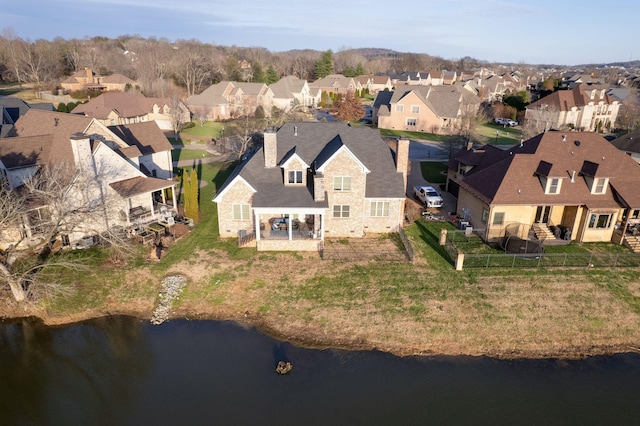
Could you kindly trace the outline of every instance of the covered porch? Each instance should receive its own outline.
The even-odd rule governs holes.
[[[324,240],[323,231],[324,227],[325,209],[317,208],[254,208],[254,229],[260,231],[256,233],[256,246],[260,250],[316,251],[319,242]]]
[[[137,224],[144,224],[155,221],[167,223],[172,222],[177,214],[177,198],[175,188],[177,182],[173,181],[146,177],[138,177],[113,183],[109,185],[125,200],[125,207],[119,211],[120,218],[126,225]]]

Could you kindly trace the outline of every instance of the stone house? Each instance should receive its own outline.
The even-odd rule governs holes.
[[[107,76],[102,76],[96,75],[90,67],[85,67],[84,69],[76,72],[66,79],[61,82],[61,86],[65,91],[70,92],[82,90],[105,91],[124,91],[129,87],[134,88],[138,83],[121,74],[114,74]]]
[[[174,130],[180,124],[190,122],[190,113],[186,105],[179,99],[174,100],[167,98],[149,98],[141,94],[121,92],[106,92],[82,104],[78,104],[71,113],[84,115],[96,119],[108,126],[154,121],[161,130]]]
[[[312,94],[307,81],[294,76],[285,76],[277,82],[270,85],[269,87],[273,93],[273,105],[285,112],[291,110],[294,106],[299,105],[306,107],[315,107],[320,101],[319,96]]]
[[[356,90],[368,89],[369,93],[373,94],[385,90],[389,91],[393,89],[393,85],[390,76],[376,75],[363,75],[355,78],[356,86]]]
[[[355,91],[357,86],[354,78],[349,77],[339,74],[332,74],[310,83],[310,87],[312,91],[317,91],[329,93],[335,93],[341,95],[345,95],[348,93],[355,93]]]
[[[607,94],[607,88],[596,85],[590,85],[582,84],[570,90],[558,90],[526,106],[525,119],[529,125],[541,130],[556,129],[560,130],[601,131],[614,128],[621,102]]]
[[[260,250],[283,250],[314,251],[325,237],[362,237],[366,234],[396,232],[403,224],[408,160],[408,140],[399,141],[396,155],[375,130],[366,127],[356,128],[342,123],[288,122],[275,132],[265,133],[263,146],[238,165],[235,170],[213,199],[217,204],[220,235],[224,237],[249,236],[248,241]]]
[[[274,96],[273,92],[265,83],[239,82],[223,81],[206,88],[202,93],[190,96],[185,102],[193,116],[200,116],[209,121],[218,121],[245,116],[253,116],[258,105],[262,107],[266,115],[270,116]]]
[[[445,86],[411,86],[399,86],[392,92],[379,92],[373,103],[373,122],[381,129],[403,130],[443,134],[454,132],[461,124],[461,120],[465,114],[475,114],[480,104],[480,100],[478,96],[459,85]]]
[[[500,240],[508,234],[524,239],[536,239],[546,243],[561,238],[583,242],[613,242],[637,247],[636,234],[640,229],[640,192],[636,189],[640,178],[640,167],[632,158],[617,149],[597,133],[548,131],[507,149],[486,145],[478,148],[468,147],[455,154],[448,163],[447,190],[457,197],[457,215],[476,229],[484,230],[484,237],[490,241]]]

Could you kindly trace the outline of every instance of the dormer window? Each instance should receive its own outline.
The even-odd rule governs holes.
[[[609,179],[605,178],[594,178],[591,190],[592,194],[602,194],[606,193],[607,180]]]
[[[560,190],[561,182],[559,178],[550,178],[547,180],[547,184],[546,193],[549,194],[559,194]]]
[[[288,183],[291,184],[303,184],[303,171],[301,170],[290,170],[288,173]]]

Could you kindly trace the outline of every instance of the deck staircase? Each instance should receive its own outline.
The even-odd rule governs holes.
[[[533,224],[533,230],[536,238],[541,241],[552,241],[557,239],[554,234],[549,227],[545,224]]]
[[[633,252],[638,253],[640,252],[640,235],[635,236],[631,235],[625,235],[624,240],[624,245],[628,246]]]

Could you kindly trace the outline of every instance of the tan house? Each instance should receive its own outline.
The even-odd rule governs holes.
[[[454,132],[461,125],[462,117],[466,114],[475,114],[481,101],[478,96],[459,85],[447,86],[417,86],[398,86],[394,92],[379,92],[373,104],[373,122],[381,129],[403,130],[444,134]]]
[[[209,87],[199,94],[190,96],[185,102],[187,106],[193,115],[202,117],[207,120],[212,121],[219,121],[248,115],[253,116],[257,107],[261,106],[268,117],[270,115],[274,96],[273,92],[265,83],[238,82],[223,81]]]
[[[369,93],[377,93],[385,90],[389,91],[393,89],[393,84],[392,84],[390,76],[376,75],[363,75],[355,78],[356,86],[357,90],[367,89]]]
[[[308,107],[315,107],[320,101],[319,96],[312,94],[307,81],[294,76],[285,76],[277,82],[270,85],[269,87],[273,93],[273,105],[283,111],[287,112],[297,105]]]
[[[290,122],[283,125],[277,132],[265,133],[264,146],[240,164],[213,199],[217,203],[220,235],[224,237],[243,237],[259,250],[281,250],[314,251],[325,237],[362,237],[366,234],[396,232],[403,224],[406,180],[408,164],[408,141],[399,141],[395,159],[387,143],[380,138],[379,132],[366,127],[352,127],[342,123]]]
[[[640,229],[640,192],[637,188],[640,177],[640,167],[632,158],[617,149],[597,133],[549,131],[505,150],[488,145],[476,149],[469,147],[458,152],[448,163],[447,190],[457,197],[457,215],[476,229],[484,230],[485,239],[495,241],[510,235],[525,239],[535,239],[545,244],[560,238],[585,242],[614,242],[635,247],[635,235]]]
[[[83,90],[106,91],[124,91],[137,85],[136,82],[121,74],[114,74],[107,76],[97,76],[90,67],[86,67],[82,70],[78,71],[60,83],[62,87],[67,92]]]
[[[95,118],[107,126],[154,121],[161,130],[175,130],[182,124],[190,121],[190,114],[188,108],[182,101],[165,98],[148,98],[141,94],[121,92],[106,92],[82,104],[78,104],[71,113],[82,114],[89,117]]]
[[[357,86],[354,78],[349,77],[339,74],[332,74],[317,80],[309,84],[312,91],[318,91],[329,93],[336,93],[342,95],[349,93],[355,93],[356,88]]]
[[[116,227],[123,229],[137,227],[153,221],[171,222],[176,211],[177,202],[175,189],[176,183],[172,178],[171,168],[162,171],[165,178],[149,176],[145,171],[144,161],[158,159],[144,152],[147,147],[143,127],[157,126],[152,122],[119,127],[114,132],[95,119],[71,114],[30,110],[17,121],[10,137],[0,139],[0,168],[11,188],[17,188],[44,168],[63,167],[76,175],[69,188],[60,200],[54,200],[59,206],[47,204],[34,206],[19,223],[0,232],[0,243],[4,245],[22,241],[38,241],[43,221],[64,220],[67,233],[62,244],[72,245],[88,236],[100,234]],[[87,208],[103,202],[104,208]],[[55,212],[67,211],[66,215],[57,217]]]
[[[620,102],[608,94],[606,87],[582,84],[570,90],[559,90],[526,106],[525,119],[529,125],[541,131],[552,129],[570,129],[584,131],[603,131],[607,129],[614,128],[620,106]]]

